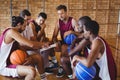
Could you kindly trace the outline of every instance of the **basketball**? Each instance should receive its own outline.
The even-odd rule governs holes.
[[[67,35],[64,39],[64,42],[69,45],[71,45],[73,41],[76,37],[76,35],[72,34]]]
[[[27,56],[26,52],[25,52],[21,50],[16,50],[12,52],[10,56],[10,62],[15,65],[22,64],[24,63]]]
[[[79,62],[79,64],[78,62],[75,68],[75,73],[78,80],[93,80],[94,76],[95,78],[96,72],[96,68],[93,66],[89,67],[89,68],[85,66]]]

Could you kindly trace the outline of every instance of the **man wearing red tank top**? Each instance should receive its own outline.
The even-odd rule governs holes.
[[[77,35],[78,27],[77,29],[78,26],[76,20],[72,17],[68,16],[67,11],[67,7],[64,5],[59,5],[59,7],[58,5],[56,9],[59,17],[59,18],[56,23],[56,24],[52,38],[53,43],[54,42],[57,42],[58,41],[57,37],[59,32],[60,32],[61,40],[61,46],[62,44],[61,48],[60,52],[61,50],[61,56],[60,54],[61,60],[61,64],[62,62],[62,57],[66,57],[66,59],[70,59],[68,58],[68,54],[65,54],[69,52],[67,51],[68,45],[66,45],[65,41],[64,43],[64,38],[69,34],[73,34]],[[59,70],[58,68],[58,73],[56,77],[62,77],[64,73],[63,71],[64,71],[62,67],[60,66]],[[68,73],[72,73],[72,69],[71,71],[67,71]],[[67,73],[68,77],[72,75],[68,74]],[[70,65],[70,63],[67,64]],[[63,66],[62,63],[61,65]]]

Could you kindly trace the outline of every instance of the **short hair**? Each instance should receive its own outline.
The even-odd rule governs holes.
[[[89,21],[91,21],[91,18],[88,16],[83,16],[79,18],[79,21],[82,21],[83,23],[84,24],[88,22]]]
[[[12,27],[16,27],[19,22],[21,25],[24,23],[24,19],[22,17],[18,16],[12,16]]]
[[[25,18],[25,14],[27,16],[31,16],[31,13],[26,9],[24,9],[24,10],[20,12],[19,16],[23,18]]]
[[[43,12],[39,13],[38,16],[39,18],[40,16],[45,19],[47,19],[47,14]]]
[[[93,21],[88,21],[88,22],[83,25],[85,25],[85,29],[88,31],[91,31],[94,35],[98,35],[99,31],[99,24],[95,21],[91,20]]]
[[[64,5],[60,5],[58,6],[57,6],[56,10],[59,10],[64,9],[65,13],[67,11],[67,7]]]

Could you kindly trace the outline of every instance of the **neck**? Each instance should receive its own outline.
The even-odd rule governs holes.
[[[62,21],[66,23],[68,21],[69,17],[68,16]]]
[[[91,35],[90,39],[91,43],[95,38],[96,40],[97,35]]]

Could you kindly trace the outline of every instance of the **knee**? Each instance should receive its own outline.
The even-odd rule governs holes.
[[[62,64],[66,63],[66,58],[65,57],[61,57],[60,61],[61,61]]]
[[[34,58],[38,61],[41,61],[43,59],[41,55],[40,54],[36,54]]]
[[[29,73],[28,74],[33,78],[35,78],[36,74],[36,71],[34,67],[29,67],[28,70]]]

